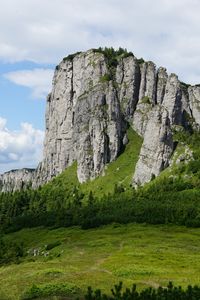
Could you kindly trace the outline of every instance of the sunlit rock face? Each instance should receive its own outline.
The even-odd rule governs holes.
[[[0,176],[0,190],[3,192],[7,192],[21,190],[25,189],[31,186],[34,179],[35,174],[35,170],[33,169],[22,169],[18,170],[12,170],[1,175]]]
[[[153,62],[142,62],[132,55],[117,56],[117,63],[111,66],[104,53],[94,50],[90,50],[67,57],[57,66],[54,74],[51,93],[47,96],[46,113],[46,126],[43,159],[35,171],[27,169],[8,172],[0,176],[0,190],[9,191],[25,188],[30,185],[35,188],[47,182],[59,174],[77,160],[77,176],[81,183],[95,178],[103,173],[105,165],[116,159],[127,142],[126,131],[129,125],[143,138],[143,143],[133,178],[133,186],[142,185],[151,180],[152,176],[158,176],[161,171],[168,166],[174,150],[173,131],[174,126],[187,126],[188,119],[193,119],[193,126],[200,127],[200,89],[197,85],[188,88],[180,82],[175,74],[168,75],[166,69],[162,67],[157,69]]]

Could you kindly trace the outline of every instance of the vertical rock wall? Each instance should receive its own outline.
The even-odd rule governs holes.
[[[62,61],[56,68],[53,80],[52,91],[47,98],[46,113],[46,127],[43,160],[35,171],[19,171],[9,172],[4,175],[0,175],[0,190],[5,191],[20,189],[32,182],[32,186],[36,187],[48,181],[76,161],[78,165],[78,178],[81,183],[103,174],[104,166],[117,158],[126,142],[126,131],[128,123],[144,139],[140,155],[133,178],[133,185],[141,185],[151,180],[152,176],[157,176],[162,170],[168,166],[170,158],[174,150],[173,135],[173,126],[187,126],[188,119],[192,120],[196,127],[200,127],[200,86],[188,87],[182,85],[175,74],[168,75],[165,68],[161,67],[158,70],[153,62],[147,62],[141,63],[132,55],[118,57],[118,63],[112,66],[104,54],[94,50],[89,51],[70,56]]]

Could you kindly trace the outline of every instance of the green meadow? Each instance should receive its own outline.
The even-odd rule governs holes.
[[[82,299],[89,285],[94,289],[99,288],[104,292],[109,293],[112,286],[122,281],[125,287],[130,287],[135,283],[140,290],[149,287],[166,287],[170,281],[185,288],[189,285],[200,285],[200,209],[199,203],[200,191],[200,138],[195,134],[188,136],[183,133],[178,133],[177,139],[179,143],[174,154],[172,166],[163,171],[160,176],[142,188],[135,191],[130,187],[134,170],[139,156],[142,140],[134,131],[129,128],[128,133],[129,142],[119,157],[113,162],[106,166],[104,174],[92,181],[82,184],[78,183],[76,162],[61,174],[45,185],[37,190],[30,190],[8,194],[1,194],[0,209],[0,222],[3,226],[4,231],[3,240],[8,253],[0,251],[0,259],[8,259],[0,267],[0,300],[50,299],[55,300],[74,299],[78,296]],[[187,163],[176,164],[177,157],[184,152],[185,142],[193,151],[195,159]],[[79,227],[67,227],[75,224],[90,229],[84,230]],[[23,255],[16,256],[20,249],[24,251]],[[31,228],[40,224],[48,227]],[[186,228],[180,224],[199,228]],[[126,223],[136,221],[143,224]],[[60,296],[66,292],[67,297]],[[98,227],[103,224],[111,225]],[[33,298],[38,293],[39,297]]]
[[[79,295],[85,294],[88,286],[101,289],[105,292],[109,292],[111,287],[120,281],[123,281],[125,287],[129,287],[135,282],[140,289],[149,286],[155,287],[166,286],[170,280],[176,285],[180,285],[185,288],[188,284],[200,284],[200,229],[194,229],[171,225],[156,226],[141,224],[131,224],[125,225],[113,224],[96,229],[82,230],[77,227],[53,229],[36,228],[32,229],[26,229],[4,236],[8,241],[23,242],[25,250],[29,253],[16,264],[5,265],[0,268],[0,299],[20,299],[25,292],[31,288],[33,284],[40,286],[65,284],[69,286],[76,287]],[[40,252],[34,257],[34,249]]]

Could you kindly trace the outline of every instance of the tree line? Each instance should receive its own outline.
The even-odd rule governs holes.
[[[20,191],[12,193],[4,193],[0,194],[0,229],[5,232],[15,231],[23,228],[40,226],[55,227],[67,227],[77,225],[85,229],[108,224],[115,222],[124,224],[132,222],[154,224],[170,224],[183,225],[191,227],[200,227],[200,189],[192,183],[187,181],[182,178],[165,178],[152,184],[147,188],[132,189],[126,190],[121,186],[115,186],[113,194],[103,195],[101,199],[95,197],[91,192],[88,194],[84,195],[78,186],[68,190],[59,185],[50,184],[36,190],[32,190]]]

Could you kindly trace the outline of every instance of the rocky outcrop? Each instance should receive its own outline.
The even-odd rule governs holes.
[[[192,86],[188,88],[189,99],[189,103],[190,109],[192,113],[193,120],[197,125],[198,130],[200,127],[200,86]]]
[[[131,56],[127,57],[120,60],[116,70],[116,80],[118,96],[119,101],[122,112],[126,120],[131,120],[134,112],[136,108],[138,102],[139,96],[140,83],[141,79],[140,68],[137,60],[134,56]]]
[[[173,133],[173,129],[176,125],[185,127],[187,122],[185,118],[186,115],[191,117],[191,112],[188,99],[184,89],[182,87],[176,75],[172,74],[168,77],[164,68],[158,70],[157,81],[156,104],[147,110],[147,104],[141,109],[141,113],[144,117],[144,122],[140,119],[139,123],[134,117],[134,128],[144,137],[144,141],[141,150],[140,156],[136,166],[135,173],[133,177],[133,185],[138,186],[150,181],[154,177],[159,175],[162,170],[169,166],[171,156],[174,150]],[[139,115],[136,109],[136,117]],[[138,124],[140,125],[139,130],[137,129]]]
[[[132,124],[134,129],[139,135],[144,136],[146,129],[147,124],[149,119],[149,115],[153,106],[156,104],[156,95],[157,97],[156,86],[157,82],[156,67],[154,63],[152,62],[144,62],[144,63],[140,65],[140,71],[141,75],[138,104],[134,113],[134,116],[132,120]]]
[[[158,104],[162,104],[164,98],[166,85],[167,83],[168,75],[166,69],[162,67],[160,67],[157,72],[157,77],[156,94],[156,103]]]
[[[4,175],[0,175],[0,190],[3,192],[15,191],[25,189],[32,186],[32,183],[34,179],[35,170],[33,169],[29,169],[23,168],[25,169],[17,170],[12,170],[3,174]]]
[[[152,62],[145,62],[140,66],[141,74],[141,78],[139,94],[139,100],[141,100],[145,97],[148,97],[150,102],[150,103],[155,104],[156,98],[155,100],[156,92],[156,67],[154,63]]]
[[[180,165],[179,164],[184,162],[184,164],[188,164],[191,160],[194,160],[194,154],[193,152],[188,145],[186,145],[182,144],[181,147],[182,148],[180,152],[180,148],[179,147],[179,151],[175,152],[170,161],[170,166],[176,165]]]
[[[72,60],[63,60],[56,70],[53,81],[53,89],[47,100],[46,125],[46,132],[44,148],[44,158],[42,165],[43,182],[47,181],[61,172],[76,160],[78,164],[78,178],[80,182],[95,178],[101,173],[105,165],[116,158],[120,152],[125,131],[125,124],[123,120],[117,93],[112,81],[108,81],[109,71],[103,54],[92,51],[79,54]]]
[[[168,75],[165,68],[156,69],[154,62],[140,62],[131,54],[123,53],[111,59],[102,51],[90,50],[89,51],[70,56],[64,59],[56,68],[53,80],[52,91],[47,98],[46,115],[46,128],[44,146],[44,158],[35,171],[20,177],[19,173],[1,175],[1,186],[3,191],[20,189],[31,181],[34,188],[48,181],[76,161],[78,166],[77,174],[80,182],[91,180],[103,173],[105,165],[116,159],[127,142],[126,131],[128,124],[144,139],[140,155],[133,178],[133,185],[141,185],[149,181],[167,167],[174,149],[173,136],[173,126],[181,126],[186,127],[191,120],[200,127],[200,90],[198,86],[188,88],[180,82],[175,74]]]
[[[172,132],[170,126],[170,122],[169,113],[164,107],[156,105],[152,110],[149,117],[144,136],[144,141],[141,150],[139,159],[137,163],[133,180],[133,185],[141,185],[149,181],[156,176],[158,176],[162,170],[166,168],[169,164],[170,158],[174,148],[173,144]]]

